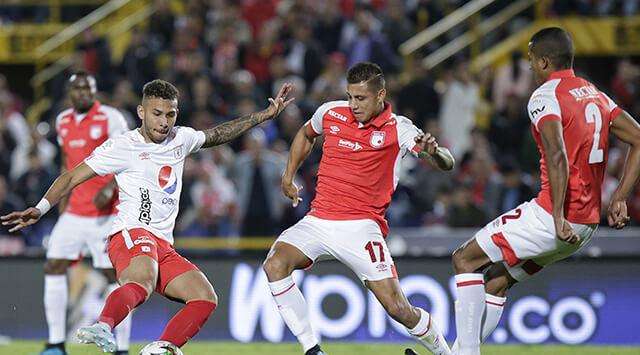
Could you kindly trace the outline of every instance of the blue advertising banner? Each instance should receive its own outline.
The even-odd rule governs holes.
[[[515,286],[508,296],[506,308],[499,326],[489,339],[491,343],[640,344],[640,308],[636,306],[640,292],[640,264],[630,259],[589,260],[585,259],[559,263],[548,268],[527,282]],[[389,318],[376,300],[346,267],[336,262],[322,262],[308,272],[296,272],[294,278],[308,302],[312,324],[324,340],[382,342],[407,340],[406,329]],[[221,339],[245,342],[258,341],[296,341],[280,317],[272,299],[258,259],[193,260],[212,281],[220,298],[220,306],[199,334],[198,339]],[[0,283],[6,287],[0,295],[0,333],[20,338],[45,338],[46,332],[42,302],[42,282],[41,261],[27,260],[2,260],[0,264]],[[397,262],[401,286],[413,304],[432,312],[449,341],[456,339],[453,309],[455,294],[449,261],[444,259],[401,259]],[[155,295],[151,300],[139,308],[134,315],[133,336],[134,340],[149,340],[158,336],[166,323],[181,306]]]

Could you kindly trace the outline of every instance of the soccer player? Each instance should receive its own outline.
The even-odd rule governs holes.
[[[307,355],[324,354],[312,329],[305,300],[291,276],[293,270],[306,268],[323,257],[335,258],[350,268],[374,294],[391,317],[405,326],[410,334],[435,354],[449,354],[449,348],[429,313],[410,304],[401,290],[392,258],[385,243],[388,227],[384,215],[398,180],[397,172],[401,160],[408,152],[427,161],[444,170],[453,169],[453,158],[447,149],[439,146],[434,137],[417,129],[408,118],[394,114],[390,104],[385,101],[386,91],[383,73],[378,65],[364,61],[353,66],[347,73],[347,101],[332,101],[321,105],[306,124],[299,130],[292,143],[287,166],[282,179],[282,190],[293,202],[294,208],[299,202],[299,189],[292,180],[296,172],[313,147],[316,137],[324,135],[323,153],[319,168],[315,199],[307,216],[281,234],[272,247],[264,263],[264,269],[269,281],[269,286],[282,317],[289,328],[299,341]]]
[[[174,126],[178,115],[178,91],[172,84],[161,80],[155,80],[144,85],[142,103],[136,109],[142,122],[141,127],[109,139],[96,149],[90,157],[73,169],[59,176],[36,207],[2,216],[3,225],[10,225],[14,231],[35,223],[76,186],[93,177],[114,174],[119,190],[120,203],[117,207],[118,213],[111,229],[108,251],[121,286],[108,296],[98,322],[92,326],[80,328],[76,334],[82,343],[94,343],[104,352],[115,351],[116,345],[112,330],[135,308],[144,302],[154,290],[170,299],[186,304],[167,324],[160,338],[179,348],[196,334],[217,306],[217,297],[211,284],[198,268],[176,252],[173,246],[173,230],[178,209],[184,163],[186,156],[199,150],[226,143],[239,136],[252,127],[277,116],[293,99],[286,99],[292,88],[291,84],[284,84],[275,99],[270,99],[269,108],[202,131],[186,127]]]
[[[532,131],[541,155],[541,190],[536,199],[524,203],[488,224],[452,255],[457,287],[456,316],[457,342],[453,347],[454,353],[462,355],[480,354],[480,343],[495,329],[503,310],[507,290],[518,282],[522,282],[552,263],[567,257],[589,242],[599,223],[601,207],[601,190],[608,152],[610,133],[630,146],[622,179],[614,193],[608,208],[608,223],[615,228],[623,228],[628,221],[626,200],[636,183],[640,170],[640,125],[607,96],[586,80],[575,76],[573,69],[574,48],[570,36],[562,28],[545,28],[533,35],[529,44],[529,61],[539,87],[533,93],[527,106],[532,125]]]
[[[67,270],[74,261],[80,258],[85,247],[91,254],[94,268],[100,270],[111,284],[106,291],[110,292],[117,287],[115,273],[106,251],[106,241],[116,213],[117,198],[115,181],[112,174],[93,178],[79,185],[73,189],[68,199],[61,201],[60,208],[61,214],[48,242],[45,267],[44,306],[49,333],[48,342],[42,355],[54,355],[65,354],[66,320],[68,293]],[[108,139],[116,137],[128,130],[127,123],[119,111],[96,100],[96,81],[93,76],[81,71],[72,75],[68,82],[69,95],[72,107],[61,112],[56,119],[57,138],[60,145],[63,164],[61,168],[62,172],[70,170],[82,162],[99,146]],[[131,320],[128,316],[116,330],[118,353],[128,353]]]

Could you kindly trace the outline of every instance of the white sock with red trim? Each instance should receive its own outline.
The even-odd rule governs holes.
[[[506,298],[492,295],[487,293],[485,296],[486,298],[486,309],[481,332],[482,340],[483,344],[486,340],[493,332],[497,326],[501,318],[504,309],[504,305],[506,301]],[[456,341],[452,347],[452,352],[455,353],[458,351],[458,342]]]
[[[411,329],[407,329],[410,334],[422,345],[436,355],[447,355],[451,354],[451,350],[449,348],[445,338],[433,320],[431,314],[420,308],[415,307],[420,311],[421,315],[420,319],[415,327]]]
[[[486,299],[484,285],[484,277],[482,273],[464,273],[455,276],[458,297],[455,303],[455,314],[457,335],[457,339],[459,348],[458,355],[480,355],[480,342],[482,318],[485,311]]]
[[[319,342],[313,331],[309,317],[307,304],[301,292],[293,280],[291,275],[281,280],[269,283],[270,290],[278,307],[278,310],[291,332],[295,335],[302,346],[305,352],[320,343]]]

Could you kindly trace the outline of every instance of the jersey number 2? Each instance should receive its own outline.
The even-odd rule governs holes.
[[[591,150],[589,156],[589,164],[594,164],[603,162],[604,158],[604,150],[599,148],[600,138],[600,134],[602,127],[602,118],[601,113],[599,107],[594,103],[592,102],[586,105],[585,112],[585,116],[587,123],[595,123],[595,126],[593,136],[593,142]]]
[[[371,262],[374,263],[378,261],[377,257],[376,256],[374,246],[378,248],[380,258],[379,262],[385,262],[385,257],[383,245],[381,242],[373,241],[369,241],[365,246],[365,250],[367,250],[371,259]]]

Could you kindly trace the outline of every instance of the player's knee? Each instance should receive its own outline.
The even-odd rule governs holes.
[[[100,269],[101,273],[105,276],[109,284],[110,283],[115,283],[117,282],[116,273],[114,269]]]
[[[44,266],[44,270],[45,274],[52,275],[58,275],[65,274],[67,271],[69,264],[70,263],[66,260],[51,259],[47,259]]]
[[[452,260],[453,268],[456,274],[465,273],[469,273],[474,272],[472,265],[470,261],[466,256],[463,248],[458,248],[453,252],[452,256]]]
[[[500,297],[505,297],[509,289],[514,285],[516,281],[507,276],[503,275],[494,277],[489,272],[485,279],[485,288],[487,293],[493,295]]]
[[[271,255],[264,261],[263,265],[263,269],[267,276],[270,281],[276,281],[282,279],[286,277],[292,273],[292,268],[287,261],[282,258],[275,255]]]

